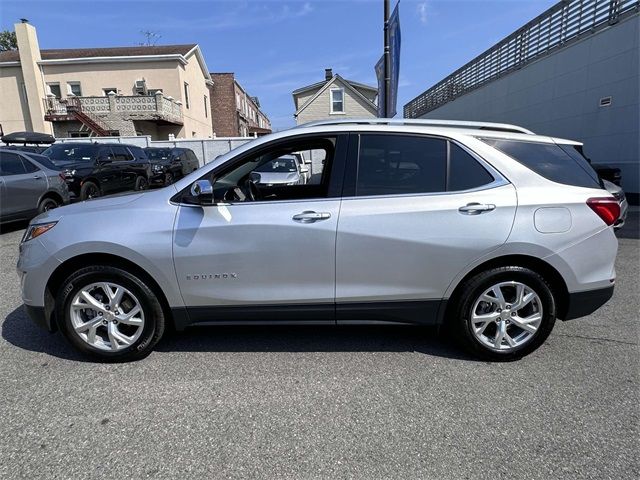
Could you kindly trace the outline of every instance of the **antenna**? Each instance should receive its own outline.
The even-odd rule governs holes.
[[[155,46],[158,41],[162,36],[156,32],[148,30],[141,30],[140,33],[145,37],[145,41],[140,43],[139,44],[139,45],[144,46]]]

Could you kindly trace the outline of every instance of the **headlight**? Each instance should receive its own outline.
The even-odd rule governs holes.
[[[63,173],[65,177],[70,178],[75,176],[77,172],[76,171],[75,169],[68,169],[63,171]]]
[[[152,170],[155,172],[159,172],[163,170],[163,168],[162,166],[158,164],[154,164],[153,166],[152,164]]]
[[[30,240],[34,239],[45,233],[52,228],[58,223],[56,222],[48,222],[50,223],[37,224],[29,225],[23,237],[22,242],[26,242]]]

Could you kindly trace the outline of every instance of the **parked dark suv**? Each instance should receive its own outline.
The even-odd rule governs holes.
[[[77,197],[84,200],[122,191],[133,190],[143,190],[148,187],[151,170],[149,161],[143,149],[137,146],[112,143],[68,143],[54,144],[42,153],[49,157],[54,164],[62,168],[70,192]]]
[[[168,148],[148,147],[145,151],[152,165],[152,171],[151,184],[168,185],[199,168],[199,161],[196,155],[191,149],[178,147]]]

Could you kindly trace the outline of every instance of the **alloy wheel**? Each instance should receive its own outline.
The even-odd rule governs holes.
[[[496,284],[484,291],[474,302],[470,318],[470,325],[475,338],[485,346],[493,350],[508,352],[518,348],[532,340],[540,327],[543,316],[542,302],[538,294],[531,287],[519,282],[511,281]]]
[[[140,303],[133,293],[120,285],[110,282],[102,282],[89,284],[76,293],[69,306],[71,323],[76,334],[86,343],[100,350],[115,351],[124,349],[134,344],[142,333],[144,326],[144,313]]]

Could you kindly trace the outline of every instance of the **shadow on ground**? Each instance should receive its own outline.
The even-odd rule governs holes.
[[[640,239],[640,212],[636,211],[628,213],[625,224],[621,229],[616,232],[617,238]]]
[[[434,328],[411,326],[328,326],[252,326],[191,328],[183,332],[168,331],[154,350],[162,352],[368,352],[416,352],[440,357],[464,360],[474,360]],[[2,337],[8,342],[21,349],[38,352],[73,361],[86,361],[85,357],[78,353],[65,340],[59,332],[52,334],[40,328],[29,319],[21,306],[17,308],[6,317],[2,325]]]

